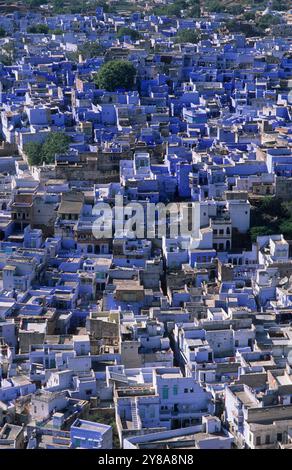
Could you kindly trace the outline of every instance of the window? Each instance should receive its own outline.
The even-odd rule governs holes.
[[[173,395],[177,395],[178,393],[178,387],[179,386],[175,385],[173,387]]]
[[[265,443],[268,444],[270,444],[270,435],[266,435]]]
[[[162,398],[164,399],[168,399],[169,393],[168,386],[163,386],[162,394]]]
[[[76,439],[76,437],[74,441],[75,447],[80,447],[80,439]]]
[[[184,393],[188,393],[188,389],[186,387],[184,390]]]
[[[282,433],[277,433],[277,440],[278,442],[282,442]]]
[[[256,438],[256,444],[257,446],[261,445],[261,438],[262,437],[258,436]]]

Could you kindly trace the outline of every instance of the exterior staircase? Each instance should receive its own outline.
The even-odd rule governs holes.
[[[136,397],[131,399],[131,412],[134,429],[140,429],[142,428],[141,417],[140,419],[137,403],[137,399]]]

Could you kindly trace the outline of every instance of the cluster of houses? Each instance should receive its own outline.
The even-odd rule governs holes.
[[[292,58],[291,37],[270,32],[264,37],[249,38],[242,34],[223,32],[224,15],[215,14],[196,19],[180,19],[137,13],[122,16],[106,13],[98,7],[94,16],[10,12],[0,17],[0,25],[7,34],[0,39],[0,48],[13,44],[13,64],[0,64],[0,103],[1,115],[0,176],[0,448],[50,449],[77,448],[173,449],[292,448],[292,261],[289,243],[280,233],[259,236],[249,245],[242,242],[249,236],[253,200],[267,197],[292,198],[291,103]],[[159,238],[156,232],[159,221],[155,217],[152,237],[130,236],[126,230],[113,230],[112,236],[96,237],[93,228],[99,203],[113,206],[117,195],[125,202],[144,208],[149,204],[184,203],[195,215],[190,233],[171,236],[172,217],[166,218],[166,232]],[[104,63],[118,58],[131,62],[138,71],[134,90],[106,91],[95,86],[94,75]],[[53,132],[63,132],[70,140],[68,152],[56,154],[54,163],[31,167],[26,154],[27,143],[42,143]],[[193,29],[201,35],[197,44],[175,42],[178,31]],[[106,52],[88,59],[80,53],[83,44],[96,42]],[[117,36],[117,30],[124,26],[140,32],[140,40]],[[48,33],[28,33],[30,26],[38,24],[48,25]],[[289,27],[290,16],[283,12],[271,12],[282,20],[283,31]]]

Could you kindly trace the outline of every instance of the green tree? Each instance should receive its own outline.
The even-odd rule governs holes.
[[[0,63],[4,65],[5,66],[10,66],[12,65],[12,61],[11,58],[10,58],[5,54],[0,53]]]
[[[108,5],[110,4],[105,1],[107,0],[99,0],[95,5],[96,7],[99,6],[103,8],[104,13],[108,13],[112,11],[114,9],[114,5]]]
[[[6,36],[6,32],[4,28],[2,27],[0,27],[0,36],[1,38]]]
[[[122,60],[111,60],[111,61],[104,63],[99,70],[95,75],[94,80],[96,84],[99,88],[108,90],[109,91],[114,91],[120,88],[124,89],[129,90],[133,88],[135,82],[136,70],[132,63]]]
[[[278,17],[274,15],[270,14],[265,14],[267,15],[261,16],[256,20],[256,25],[259,27],[264,30],[265,29],[269,28],[269,27],[280,23],[281,21],[282,20]]]
[[[65,2],[62,0],[53,0],[53,12],[58,14],[59,13],[63,13],[64,11]]]
[[[47,0],[26,0],[27,5],[31,8],[35,8],[40,6],[40,5],[48,3],[45,1]]]
[[[239,15],[243,13],[244,13],[245,10],[243,6],[239,4],[233,4],[226,7],[226,12],[232,15]]]
[[[46,34],[49,32],[49,28],[47,25],[43,24],[37,24],[30,26],[27,30],[27,32],[33,34]]]
[[[198,31],[191,29],[184,29],[179,31],[175,39],[175,42],[178,43],[190,43],[195,44],[199,42],[200,38],[200,34]]]
[[[91,41],[87,41],[78,48],[78,53],[81,54],[84,59],[88,59],[100,56],[104,53],[104,48],[97,42]]]
[[[59,28],[57,28],[53,30],[50,30],[51,35],[52,34],[59,35],[63,34],[63,30]]]
[[[286,0],[273,0],[272,7],[273,10],[280,11],[286,11],[287,9],[287,7]]]
[[[25,145],[24,150],[26,154],[28,159],[28,163],[33,166],[38,166],[44,163],[49,164],[54,163],[56,154],[63,154],[68,151],[69,145],[70,140],[68,136],[61,132],[52,132],[46,139],[43,143],[31,142]]]
[[[263,213],[277,217],[284,217],[287,215],[287,211],[281,199],[271,196],[267,196],[261,200],[259,206],[258,205],[258,210],[262,213]]]
[[[134,42],[134,40],[138,40],[141,37],[139,32],[131,28],[127,27],[122,27],[118,29],[117,36],[118,38],[122,38],[125,36],[129,36]]]
[[[247,21],[252,20],[256,19],[255,18],[255,12],[249,11],[247,11],[242,14],[242,18]]]
[[[200,0],[188,0],[188,4],[189,6],[200,5]]]
[[[283,234],[285,238],[292,240],[292,220],[290,217],[290,219],[282,221],[279,226],[279,232]]]
[[[193,4],[189,9],[187,13],[187,16],[192,17],[199,18],[201,15],[201,9],[199,4]]]
[[[261,35],[261,30],[254,25],[247,22],[243,22],[236,19],[232,19],[225,22],[227,29],[231,32],[239,32],[245,34],[246,37],[258,36]]]
[[[170,16],[181,17],[182,15],[182,10],[187,9],[188,5],[186,1],[184,0],[178,0],[172,4],[166,5],[162,7],[155,7],[153,11],[154,13],[155,14],[163,16]]]
[[[42,146],[42,159],[45,163],[49,164],[54,162],[56,154],[63,154],[68,151],[69,145],[70,140],[68,136],[61,132],[52,132],[45,141]]]
[[[24,146],[24,150],[27,156],[28,162],[31,166],[37,166],[42,164],[42,157],[41,153],[42,149],[42,143],[30,142]]]
[[[250,233],[252,242],[255,242],[258,236],[270,235],[273,234],[273,230],[265,226],[255,226],[250,229]]]
[[[222,2],[221,2],[217,0],[208,0],[207,2],[206,0],[206,5],[205,5],[207,10],[211,12],[214,12],[219,13],[224,12],[225,8]]]

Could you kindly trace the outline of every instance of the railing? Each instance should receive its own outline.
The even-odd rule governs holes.
[[[121,382],[128,383],[128,380],[126,376],[120,373],[114,372],[110,372],[110,379],[116,380]]]
[[[132,420],[135,429],[141,429],[142,427],[142,425],[138,410],[136,397],[135,399],[131,399],[131,410]]]

